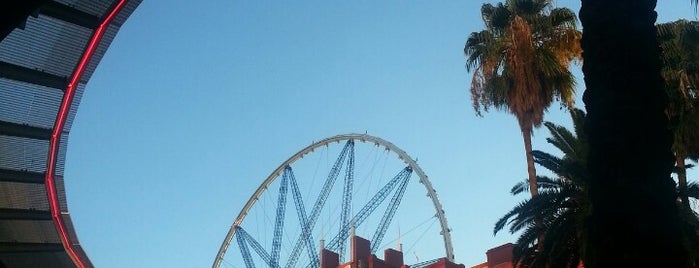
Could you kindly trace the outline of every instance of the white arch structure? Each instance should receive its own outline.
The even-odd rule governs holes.
[[[443,237],[446,258],[453,262],[454,257],[450,231],[443,208],[431,183],[425,173],[407,153],[392,143],[378,137],[365,134],[352,134],[346,134],[338,135],[315,142],[296,153],[276,168],[264,181],[257,189],[242,209],[233,223],[226,236],[217,254],[216,258],[212,267],[219,268],[226,252],[236,232],[236,227],[240,225],[252,207],[267,188],[273,183],[275,179],[281,175],[285,167],[291,164],[320,147],[328,145],[335,142],[337,143],[350,140],[373,143],[377,146],[382,146],[386,149],[397,154],[400,160],[411,167],[419,177],[419,182],[424,185],[435,209],[435,215],[439,220],[441,227],[440,233]]]

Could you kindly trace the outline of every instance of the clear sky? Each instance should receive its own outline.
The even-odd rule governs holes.
[[[522,138],[513,116],[495,110],[480,118],[475,116],[469,97],[470,74],[464,68],[463,46],[468,34],[483,27],[479,11],[482,1],[296,1],[292,4],[280,4],[275,1],[180,1],[145,0],[121,29],[87,86],[70,135],[65,175],[69,207],[80,241],[96,267],[209,267],[235,216],[265,177],[291,155],[312,142],[337,134],[366,132],[392,142],[418,160],[438,192],[450,224],[457,262],[472,266],[485,261],[485,250],[516,239],[507,233],[491,234],[494,222],[525,196],[510,197],[509,188],[527,176]],[[681,18],[696,19],[689,0],[658,1],[659,22]],[[545,120],[570,126],[568,115],[554,103]],[[534,134],[534,148],[559,154],[544,142],[548,134],[543,128]],[[578,11],[580,1],[557,1],[559,5]],[[578,91],[580,97],[584,87],[580,77]]]

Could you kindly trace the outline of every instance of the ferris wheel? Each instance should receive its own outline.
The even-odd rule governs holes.
[[[417,250],[408,253],[415,256],[414,264],[425,260],[445,257],[453,262],[454,257],[450,231],[444,211],[431,182],[415,161],[402,150],[388,141],[366,134],[345,134],[331,137],[313,143],[294,154],[275,169],[255,191],[239,213],[229,230],[216,256],[213,267],[287,267],[319,267],[319,246],[337,252],[342,263],[348,254],[350,236],[354,234],[370,239],[372,254],[395,243],[400,248],[404,243]]]

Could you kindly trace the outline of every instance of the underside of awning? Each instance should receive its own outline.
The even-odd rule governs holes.
[[[121,26],[142,0],[12,0],[0,2],[0,267],[89,267],[93,266],[79,242],[68,210],[64,185],[64,170],[68,135],[86,84]]]

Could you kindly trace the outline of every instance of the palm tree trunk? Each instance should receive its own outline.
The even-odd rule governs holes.
[[[685,157],[677,152],[676,154],[676,160],[678,179],[678,190],[679,194],[682,204],[683,209],[690,211],[691,209],[687,193],[687,185],[686,170]]]
[[[654,10],[657,0],[582,0],[580,15],[583,31],[582,46],[584,53],[583,69],[586,87],[583,99],[588,113],[585,128],[589,143],[588,166],[590,178],[588,195],[590,203],[589,213],[584,226],[583,258],[586,267],[644,267],[652,263],[662,263],[664,267],[687,267],[687,252],[683,246],[674,183],[671,177],[674,159],[671,149],[672,139],[664,112],[667,102],[660,73],[660,52],[654,24],[657,16]]]
[[[531,153],[533,149],[532,148],[531,136],[532,136],[532,127],[522,127],[522,133],[524,141],[526,156],[528,174],[529,188],[531,196],[533,197],[538,195],[538,187],[536,177],[536,171],[534,163],[533,155]]]
[[[532,126],[523,126],[520,124],[524,141],[525,147],[528,174],[529,188],[531,196],[534,197],[538,195],[538,186],[536,176],[536,171],[533,158],[532,151],[532,145],[531,141],[532,133]],[[542,242],[544,237],[543,223],[541,217],[537,217],[534,219],[538,232],[537,249],[540,250],[543,244]]]

